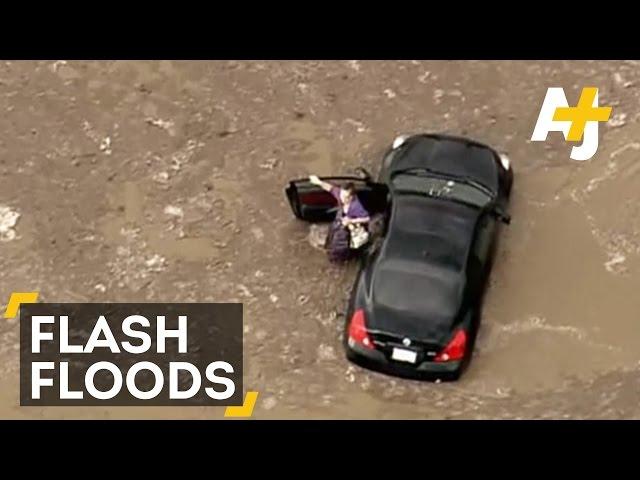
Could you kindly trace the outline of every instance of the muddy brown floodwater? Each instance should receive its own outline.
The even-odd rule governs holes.
[[[640,136],[639,119],[640,67],[639,62],[331,61],[285,62],[79,62],[0,62],[0,303],[13,291],[39,290],[42,301],[239,301],[245,304],[245,389],[260,391],[255,418],[640,418],[640,270]],[[380,152],[399,132],[442,131],[472,136],[509,153],[516,175],[511,213],[514,221],[503,232],[487,298],[475,357],[465,376],[455,384],[420,383],[372,373],[346,363],[340,341],[344,307],[357,267],[336,268],[309,242],[310,227],[293,219],[282,190],[291,177],[349,173],[359,164],[377,170]],[[529,141],[547,87],[564,86],[570,104],[576,104],[582,86],[598,86],[600,105],[613,105],[613,118],[600,128],[600,148],[586,163],[569,160],[570,147],[557,132],[544,144]],[[222,418],[221,408],[20,408],[18,404],[18,323],[0,321],[0,418]]]

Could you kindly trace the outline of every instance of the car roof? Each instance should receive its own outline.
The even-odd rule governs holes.
[[[377,310],[376,325],[384,330],[389,327],[386,317],[402,312],[403,317],[428,319],[428,322],[410,322],[404,326],[417,335],[425,332],[425,328],[446,331],[461,305],[464,286],[466,282],[466,263],[473,240],[476,226],[482,210],[452,201],[412,194],[399,194],[393,197],[393,210],[388,233],[376,263],[372,286],[372,297]]]
[[[385,242],[384,255],[388,257],[408,258],[457,271],[463,270],[474,235],[476,224],[480,215],[480,209],[450,200],[443,199],[414,194],[401,193],[393,196],[393,210],[390,222],[390,228]]]
[[[498,170],[495,151],[489,146],[466,138],[447,135],[429,134],[411,136],[400,146],[389,168],[389,174],[411,168],[426,168],[445,174],[472,178],[497,193],[499,187]]]

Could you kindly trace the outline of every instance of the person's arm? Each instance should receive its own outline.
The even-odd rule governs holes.
[[[348,218],[346,224],[367,224],[370,220],[370,216],[367,210],[362,206],[358,200],[356,200],[357,203],[355,204],[352,212],[350,212],[352,216]]]
[[[350,218],[349,221],[350,224],[365,224],[369,222],[371,217],[367,216],[365,217]]]
[[[319,186],[325,190],[331,192],[334,187],[331,183],[323,182],[320,178],[315,175],[310,175],[309,178],[310,183]]]

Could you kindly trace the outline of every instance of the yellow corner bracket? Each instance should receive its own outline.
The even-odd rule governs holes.
[[[245,417],[243,418],[251,417],[258,397],[258,392],[254,391],[251,391],[246,394],[243,406],[230,406],[226,407],[225,413],[224,417],[233,417],[238,418]]]
[[[15,318],[17,316],[19,308],[21,304],[30,303],[36,303],[38,298],[38,292],[13,292],[11,295],[4,314],[4,318],[9,319]]]

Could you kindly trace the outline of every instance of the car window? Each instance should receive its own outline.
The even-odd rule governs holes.
[[[394,190],[398,192],[408,192],[422,194],[437,198],[443,198],[455,200],[479,207],[484,207],[492,200],[492,196],[477,186],[464,182],[441,178],[423,175],[409,174],[397,174],[393,178],[391,183]]]

